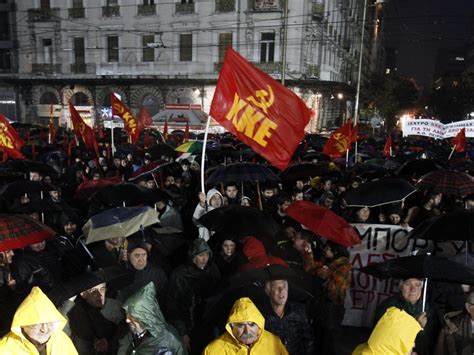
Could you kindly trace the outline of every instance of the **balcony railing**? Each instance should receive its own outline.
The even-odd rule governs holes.
[[[177,14],[191,14],[195,12],[195,3],[177,3],[174,5],[176,5],[175,9]]]
[[[60,20],[59,15],[59,8],[51,8],[47,9],[36,8],[32,9],[28,9],[28,21],[33,22],[59,21]]]
[[[307,76],[310,78],[319,78],[320,76],[320,66],[316,64],[308,64],[307,69]]]
[[[156,4],[139,4],[138,7],[138,15],[141,16],[149,16],[156,15]]]
[[[275,0],[271,1],[265,0],[248,0],[248,8],[255,12],[263,12],[276,11],[280,11],[284,8],[284,4],[285,0]]]
[[[74,64],[70,64],[70,68],[71,72],[72,73],[76,74],[87,73],[87,64],[83,63],[72,63]]]
[[[216,0],[216,11],[219,12],[223,13],[230,12],[234,12],[235,10],[235,0]]]
[[[120,7],[117,5],[112,5],[110,6],[103,6],[102,9],[102,16],[105,17],[116,17],[120,16]]]
[[[282,63],[280,62],[253,62],[253,64],[261,70],[269,74],[280,74],[281,72]]]
[[[49,74],[56,73],[60,73],[61,69],[61,64],[36,63],[32,63],[32,72],[35,73],[40,73]]]
[[[69,8],[68,10],[69,18],[84,18],[85,16],[85,8],[81,7],[83,8]]]
[[[312,19],[316,21],[320,21],[324,19],[325,11],[325,4],[323,3],[313,2],[311,8]]]

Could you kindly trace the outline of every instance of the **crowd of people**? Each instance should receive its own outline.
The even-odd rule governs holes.
[[[38,157],[36,162],[4,162],[0,168],[3,186],[0,190],[2,214],[24,214],[51,227],[57,235],[21,248],[0,252],[0,354],[7,354],[202,354],[343,354],[346,348],[342,324],[345,312],[344,305],[351,283],[350,249],[312,233],[287,215],[286,210],[293,202],[305,200],[331,210],[352,223],[382,223],[414,228],[427,219],[457,209],[471,209],[474,205],[474,195],[448,196],[432,191],[420,191],[403,201],[378,208],[348,208],[343,198],[347,192],[372,179],[390,174],[389,170],[364,170],[362,161],[349,167],[320,156],[306,159],[327,168],[320,176],[290,177],[280,182],[263,182],[257,185],[248,182],[234,181],[208,186],[206,193],[200,191],[199,163],[191,157],[167,164],[176,158],[165,151],[154,157],[146,147],[125,148],[113,155],[106,149],[100,150],[98,159],[79,149],[67,155],[59,144]],[[354,349],[354,354],[473,354],[474,290],[468,285],[440,285],[430,289],[428,307],[421,309],[423,280],[409,278],[400,281],[399,292],[379,304],[374,316],[373,332],[367,342]],[[110,235],[104,240],[86,245],[82,227],[89,218],[108,208],[129,206],[131,197],[135,198],[134,205],[150,205],[159,215],[155,228],[148,227],[125,238]],[[279,231],[270,239],[259,236],[216,233],[201,223],[202,216],[226,206],[260,209],[273,220]],[[300,290],[284,272],[233,290],[232,285],[238,277],[274,264],[305,275],[312,291],[310,296],[301,297]],[[142,201],[136,196],[114,196],[114,202],[106,202],[99,196],[102,180],[111,185],[135,184],[138,193],[153,197]],[[218,159],[207,159],[208,168],[241,160],[242,152],[236,151],[233,156],[220,155]],[[136,172],[158,159],[163,159],[163,169],[150,170],[137,176]],[[19,181],[41,185],[41,189],[10,188]],[[84,183],[93,187],[84,196]],[[403,176],[412,183],[417,175]],[[400,156],[405,155],[400,138]]]

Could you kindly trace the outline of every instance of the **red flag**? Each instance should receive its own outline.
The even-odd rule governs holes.
[[[356,126],[352,126],[351,133],[351,143],[356,143],[358,139],[358,125],[354,125]],[[350,119],[348,120],[351,122],[353,122]]]
[[[352,123],[350,119],[345,124],[336,130],[335,130],[326,143],[323,149],[323,153],[333,158],[343,156],[350,147],[353,139],[352,132]]]
[[[93,129],[87,125],[79,114],[74,107],[70,101],[69,104],[69,108],[71,116],[71,121],[72,121],[76,137],[81,137],[84,142],[86,146],[90,151],[94,151],[98,154],[98,147],[94,133]]]
[[[152,117],[151,116],[144,106],[141,106],[139,114],[138,123],[140,130],[142,130],[146,127],[153,125]]]
[[[33,143],[31,147],[31,152],[32,160],[36,160],[36,147],[34,143]]]
[[[0,112],[0,148],[2,148],[6,154],[14,159],[25,159],[24,155],[21,153],[20,148],[24,145],[24,141],[10,124],[6,118]]]
[[[185,143],[189,141],[189,133],[190,135],[189,128],[189,121],[187,121],[186,124],[185,131],[183,137],[183,143]]]
[[[240,140],[281,170],[285,169],[299,143],[304,137],[304,129],[308,123],[312,112],[297,95],[251,64],[231,48],[228,48],[220,74],[210,110],[211,116]]]
[[[128,134],[131,139],[132,143],[136,144],[138,141],[140,128],[137,121],[130,111],[128,107],[124,104],[113,94],[111,95],[112,116],[117,115],[121,117],[125,123],[125,129],[127,130]]]
[[[51,103],[50,107],[50,111],[49,130],[49,144],[53,144],[55,140],[56,136],[56,130],[54,126],[53,117],[53,106]]]
[[[166,119],[163,130],[163,137],[165,141],[168,139],[168,119]]]
[[[383,149],[384,156],[388,158],[391,157],[391,153],[392,143],[392,135],[393,134],[389,133],[385,144],[384,147],[384,151]]]
[[[461,153],[459,152],[464,152],[465,150],[466,143],[465,128],[462,128],[458,133],[452,140],[452,144],[454,145],[455,149],[456,152]]]

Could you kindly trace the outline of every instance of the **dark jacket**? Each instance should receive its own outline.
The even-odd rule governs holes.
[[[472,355],[474,352],[474,338],[472,333],[471,316],[464,311],[448,312],[444,318],[444,323],[439,335],[435,350],[434,355]]]
[[[311,355],[315,353],[314,342],[314,329],[306,313],[305,307],[301,304],[293,302],[287,302],[285,308],[285,312],[282,318],[276,315],[268,302],[262,313],[265,318],[265,329],[280,337],[281,340],[287,349],[290,355]]]

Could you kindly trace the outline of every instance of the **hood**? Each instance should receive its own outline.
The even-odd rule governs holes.
[[[33,287],[30,293],[20,305],[16,311],[12,322],[11,331],[18,336],[22,338],[24,337],[21,331],[22,326],[53,322],[55,323],[55,332],[61,331],[67,323],[67,321],[56,308],[50,299],[43,293],[39,287]]]
[[[367,343],[360,346],[355,350],[353,354],[368,355],[388,354],[399,355],[405,355],[410,352],[414,345],[416,336],[422,329],[420,325],[414,318],[404,311],[395,307],[389,307],[377,323]]]
[[[231,328],[230,323],[243,322],[253,322],[257,324],[261,330],[259,338],[260,338],[265,326],[265,319],[253,302],[249,298],[245,297],[237,300],[234,304],[231,310],[225,327],[227,332],[237,341],[234,336]]]
[[[247,238],[246,238],[243,244],[243,252],[246,257],[250,260],[253,258],[266,256],[266,251],[264,246],[262,242],[256,238],[254,237],[249,237]]]
[[[221,201],[221,207],[224,206],[224,200],[222,194],[216,189],[211,189],[207,192],[206,196],[207,208],[208,211],[215,209],[215,207],[212,207],[210,203],[211,197],[216,194],[220,197]]]
[[[128,314],[139,321],[144,328],[154,337],[158,337],[158,334],[165,328],[166,324],[165,320],[158,303],[156,297],[155,287],[152,281],[150,282],[126,300],[122,307],[125,311]]]
[[[209,252],[211,258],[213,254],[209,246],[205,240],[201,238],[196,238],[189,247],[188,251],[188,255],[191,259],[195,256],[205,251]]]

